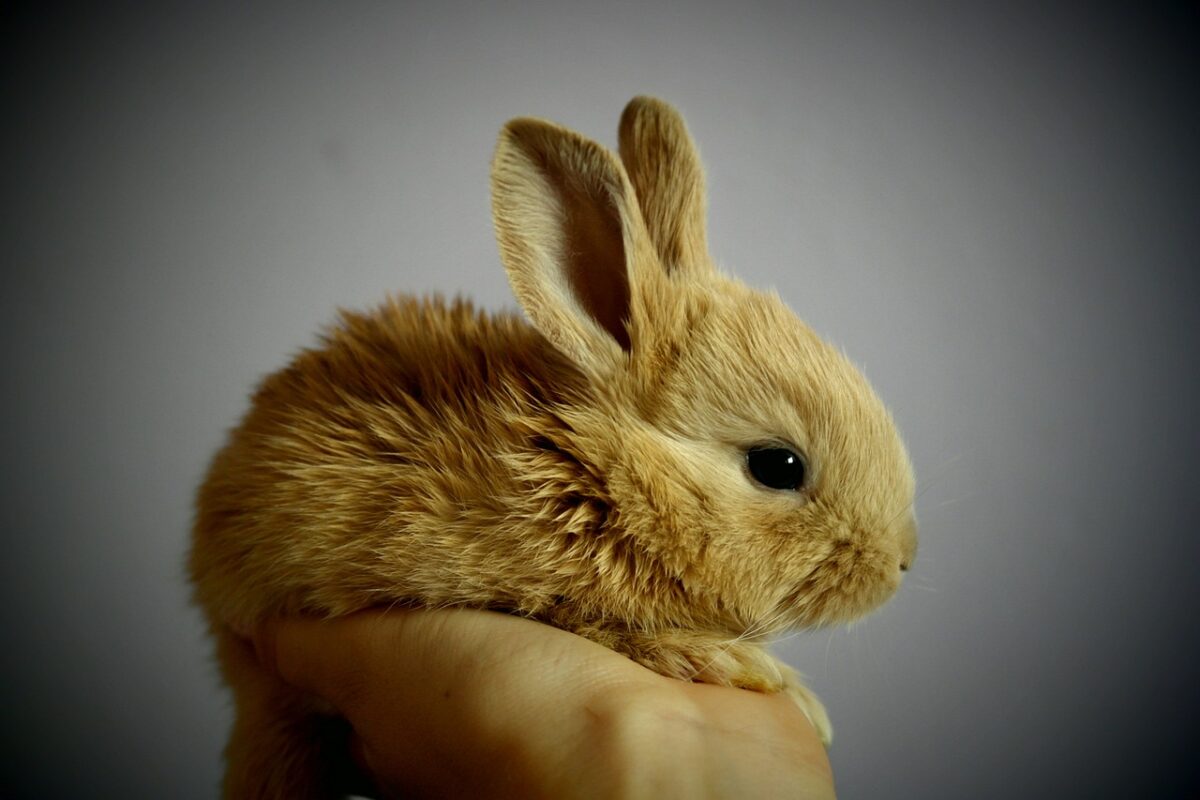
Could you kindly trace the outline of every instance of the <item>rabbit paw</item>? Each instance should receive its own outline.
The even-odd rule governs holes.
[[[721,658],[710,661],[707,667],[698,674],[696,679],[706,682],[739,687],[766,693],[780,693],[791,699],[807,717],[824,745],[828,747],[832,740],[832,727],[828,714],[821,701],[803,682],[802,677],[798,672],[769,653],[761,647],[753,644],[739,644],[728,648]],[[720,671],[714,673],[714,666]]]
[[[799,673],[787,666],[780,664],[781,668],[785,670],[788,676],[781,691],[790,698],[805,714],[815,729],[822,743],[827,747],[831,744],[833,736],[832,726],[824,705],[812,691],[802,683]]]
[[[769,694],[780,693],[790,698],[806,715],[823,743],[828,746],[832,739],[832,728],[825,707],[812,691],[805,686],[799,673],[770,654],[759,644],[748,642],[730,642],[687,631],[661,631],[652,635],[628,632],[601,631],[593,629],[579,632],[625,654],[647,667],[668,677],[747,689]]]

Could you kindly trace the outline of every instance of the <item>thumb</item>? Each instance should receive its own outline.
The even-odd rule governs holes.
[[[365,678],[364,669],[372,663],[372,655],[367,651],[370,645],[387,647],[386,641],[370,643],[366,626],[375,615],[356,615],[337,619],[296,616],[269,619],[260,624],[253,634],[252,644],[259,664],[264,670],[290,685],[322,697],[345,715],[361,692]],[[397,612],[386,627],[394,636],[403,612]]]

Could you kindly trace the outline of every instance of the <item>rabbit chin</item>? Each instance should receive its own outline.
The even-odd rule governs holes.
[[[816,628],[851,622],[864,616],[881,606],[897,591],[901,582],[901,575],[895,555],[872,548],[847,546],[838,549],[823,561],[788,594],[780,605],[784,609],[788,609],[796,627]]]

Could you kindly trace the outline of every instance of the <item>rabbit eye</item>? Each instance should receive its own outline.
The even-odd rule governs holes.
[[[802,487],[806,472],[804,460],[798,453],[785,447],[764,446],[752,448],[747,452],[747,466],[754,479],[766,487],[779,490],[797,490]]]

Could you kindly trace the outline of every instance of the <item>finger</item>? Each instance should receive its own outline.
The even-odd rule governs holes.
[[[494,613],[464,609],[372,611],[333,620],[293,617],[269,622],[256,632],[255,645],[261,664],[289,684],[316,693],[348,712],[344,704],[357,701],[362,683],[419,684],[423,694],[430,694],[431,684],[443,685],[443,693],[486,679],[490,687],[507,683],[515,693],[549,684],[591,685],[603,688],[618,683],[642,679],[651,674],[616,653],[574,635],[533,621]]]
[[[266,621],[255,631],[253,642],[256,655],[261,666],[288,684],[314,693],[340,707],[339,702],[361,680],[353,666],[361,661],[361,656],[356,651],[360,645],[360,637],[340,620],[328,620],[306,617],[289,617]]]

